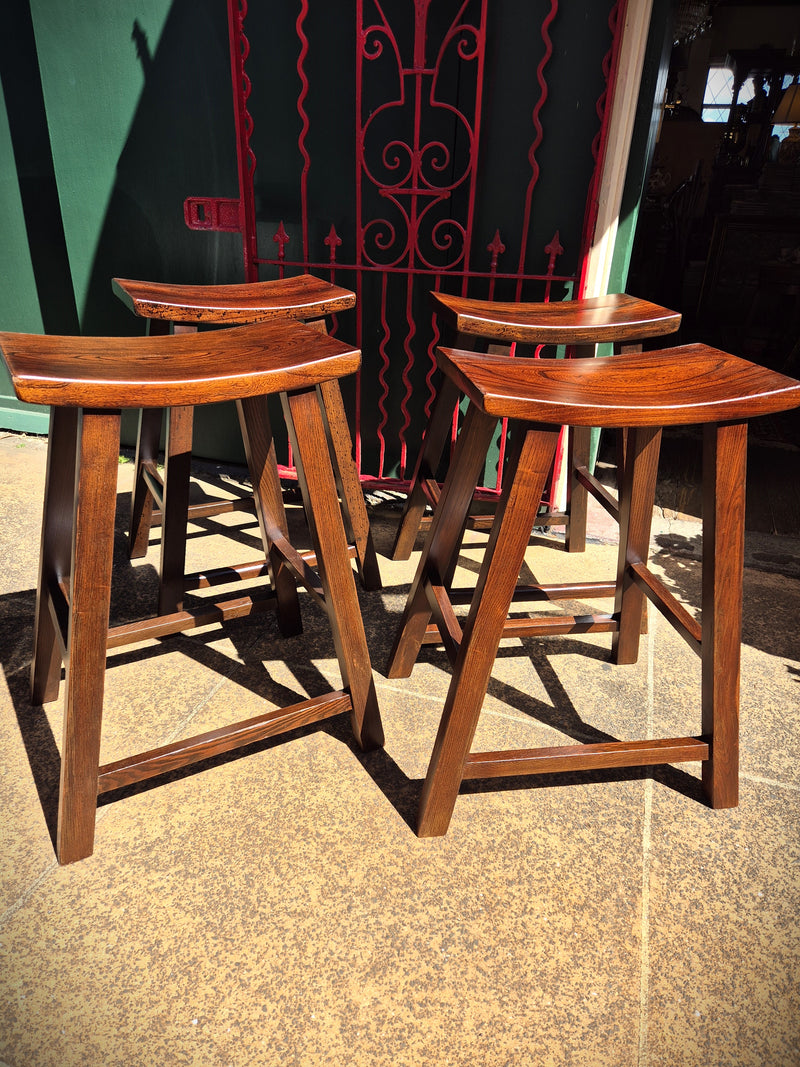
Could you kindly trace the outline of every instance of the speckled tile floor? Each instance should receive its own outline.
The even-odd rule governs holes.
[[[132,791],[99,807],[95,854],[64,869],[55,864],[51,838],[60,740],[60,702],[31,709],[27,694],[45,445],[40,440],[8,436],[0,441],[4,522],[0,528],[0,593],[2,850],[0,854],[0,1063],[6,1067],[108,1067],[289,1065],[523,1067],[788,1067],[800,1064],[800,667],[800,539],[749,537],[743,650],[741,804],[717,813],[698,803],[695,766],[463,786],[447,837],[420,841],[410,828],[449,676],[445,656],[427,649],[408,682],[387,681],[383,667],[414,565],[382,561],[385,589],[361,596],[387,737],[385,751],[363,755],[352,747],[346,722],[336,719],[152,787]],[[608,636],[506,643],[498,657],[476,744],[496,748],[591,738],[596,732],[633,737],[699,730],[699,661],[654,613],[638,665],[614,669],[607,660]],[[317,689],[337,675],[331,645],[318,613],[308,607],[305,634],[284,660],[269,617],[127,650],[110,657],[104,725],[103,760],[252,714],[266,702]],[[653,556],[676,594],[694,611],[699,603],[698,523],[662,518],[654,532]],[[527,563],[540,579],[613,574],[615,550],[599,520],[586,556],[570,557],[553,546],[532,545]],[[113,602],[116,614],[145,612],[155,591],[155,553],[130,567],[124,553],[125,484],[131,466],[120,466],[119,561],[125,592]],[[398,514],[381,505],[373,510],[378,548],[387,550]],[[209,538],[192,537],[192,554],[220,550]],[[236,536],[253,553],[252,528],[244,522]],[[476,551],[462,556],[464,575],[475,572]]]

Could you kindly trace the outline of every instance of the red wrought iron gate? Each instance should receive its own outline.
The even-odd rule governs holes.
[[[190,228],[241,231],[246,280],[310,271],[357,291],[358,309],[335,327],[363,350],[363,365],[351,397],[359,472],[366,483],[403,486],[413,463],[434,395],[434,350],[441,334],[427,293],[438,288],[489,298],[558,299],[580,294],[580,280],[593,225],[594,193],[606,129],[606,93],[619,42],[617,24],[624,1],[490,0],[355,0],[333,4],[319,0],[282,0],[248,8],[247,0],[227,0],[239,179],[238,200],[191,196],[184,205]]]

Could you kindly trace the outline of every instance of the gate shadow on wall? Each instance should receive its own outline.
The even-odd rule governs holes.
[[[234,130],[230,104],[230,74],[224,0],[174,0],[158,42],[151,41],[148,25],[134,19],[125,41],[119,41],[119,52],[134,51],[144,76],[144,84],[116,170],[116,178],[97,245],[83,317],[84,334],[133,334],[144,332],[144,323],[137,321],[111,292],[111,277],[118,276],[187,283],[220,283],[241,280],[241,264],[235,235],[218,233],[199,234],[188,231],[183,218],[183,199],[198,180],[204,182],[219,195],[236,195],[237,183]]]

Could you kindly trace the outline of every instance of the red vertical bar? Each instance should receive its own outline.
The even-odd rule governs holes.
[[[472,176],[470,186],[466,228],[464,268],[465,278],[470,268],[470,254],[473,231],[477,182],[478,156],[480,140],[483,95],[482,91],[483,85],[487,11],[488,0],[484,0],[481,6],[478,46],[478,65],[476,79],[476,95],[472,134],[470,167]]]
[[[363,284],[362,263],[363,231],[362,220],[363,202],[361,184],[361,176],[363,165],[363,131],[361,122],[363,90],[363,71],[362,67],[365,42],[363,18],[363,0],[357,0],[356,9],[356,54],[355,89],[356,153],[355,197],[356,203],[356,291],[357,303],[356,326],[356,344],[359,349],[363,349]],[[356,389],[355,436],[354,447],[357,470],[361,473],[362,465],[361,414],[361,372],[356,377]]]
[[[250,146],[250,137],[253,127],[252,118],[247,109],[247,103],[251,90],[251,83],[245,71],[245,65],[250,47],[243,25],[247,12],[247,0],[228,0],[228,18],[229,40],[240,197],[240,218],[243,242],[243,254],[245,281],[258,281],[256,222],[253,183],[256,160],[255,155]]]

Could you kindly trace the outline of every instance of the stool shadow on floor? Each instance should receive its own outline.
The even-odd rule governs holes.
[[[55,847],[60,768],[60,754],[46,713],[42,705],[31,705],[29,678],[33,647],[33,629],[36,595],[35,588],[0,596],[0,618],[3,622],[0,632],[0,661],[37,792],[48,830]]]
[[[44,707],[30,705],[28,676],[32,651],[35,590],[29,589],[0,596],[0,658],[47,828],[55,843],[60,767],[59,745]],[[109,676],[112,680],[114,668],[129,663],[145,664],[171,652],[180,652],[201,666],[277,705],[299,698],[271,675],[265,663],[278,630],[271,613],[227,624],[225,632],[238,658],[233,658],[211,647],[221,631],[166,637],[152,646],[119,650],[109,656]],[[363,753],[353,741],[346,714],[281,735],[100,796],[99,807],[323,731],[348,750],[408,826],[414,829],[423,780],[409,777],[386,749]],[[527,657],[547,696],[546,702],[496,677],[491,680],[487,695],[581,743],[603,742],[615,737],[584,722],[561,681],[553,662],[556,656],[575,655],[602,662],[610,658],[607,648],[580,639],[555,638],[523,641],[519,647],[501,648],[499,657]],[[663,766],[465,781],[460,788],[461,795],[513,790],[529,790],[650,779],[696,801],[702,799],[699,779],[667,764]],[[118,494],[113,566],[118,579],[112,604],[112,622],[124,622],[149,613],[158,591],[158,574],[150,564],[131,565],[127,554],[126,521],[129,504],[127,494]],[[336,659],[324,617],[311,605],[303,606],[304,633],[289,641],[287,661],[299,686],[312,693],[329,685],[311,659]],[[409,588],[405,584],[370,593],[358,590],[376,674],[381,675],[398,616],[390,605],[403,602]],[[678,545],[673,535],[665,539],[655,559],[682,598],[690,605],[699,604],[699,538],[688,538]],[[451,665],[443,652],[428,646],[420,658],[450,676]],[[758,646],[770,653],[777,636],[760,623],[749,628],[757,637]],[[257,546],[256,535],[250,536],[249,523],[233,532],[243,545]],[[462,556],[460,563],[470,571],[477,566],[474,560]],[[800,668],[787,667],[800,683]],[[384,541],[379,520],[375,535]]]
[[[546,702],[494,676],[489,683],[486,695],[544,725],[578,744],[589,744],[618,741],[618,736],[595,727],[584,720],[566,690],[553,663],[555,657],[572,655],[610,664],[610,650],[583,640],[564,637],[541,640],[522,640],[518,647],[500,647],[496,660],[528,658],[532,675],[537,676],[549,698]],[[629,768],[527,776],[464,780],[458,795],[584,785],[651,779],[690,799],[705,803],[699,779],[669,764],[656,767]],[[424,648],[417,662],[433,664],[449,675],[452,671],[448,658],[442,651]],[[588,610],[585,605],[565,602],[564,607],[568,612]]]
[[[329,690],[329,682],[313,661],[321,658],[330,659],[336,672],[336,652],[325,615],[301,592],[304,632],[293,638],[281,637],[274,614],[269,612],[227,622],[224,631],[218,627],[188,635],[181,633],[161,638],[150,643],[109,651],[106,687],[113,683],[114,669],[132,664],[143,666],[166,655],[180,653],[214,674],[215,687],[220,679],[230,681],[277,707],[305,699],[307,694],[287,687],[269,673],[269,658],[277,662],[285,657],[299,688],[311,693]],[[62,696],[50,705],[30,704],[30,683],[36,591],[29,589],[0,596],[0,660],[45,821],[55,849],[61,766],[60,740],[54,734],[48,709],[55,707],[59,716]],[[120,625],[150,616],[158,595],[159,584],[157,570],[151,564],[132,565],[128,557],[128,539],[124,532],[129,510],[129,494],[118,493],[116,504],[113,569],[115,578],[111,604],[111,625]],[[312,724],[280,735],[99,796],[98,809],[115,801],[297,739],[323,728],[349,747],[350,717],[344,713],[334,721]],[[234,648],[231,656],[211,646],[224,637]],[[236,535],[243,544],[261,547],[260,539]],[[184,732],[191,732],[184,713],[179,723]],[[187,596],[187,607],[192,607],[196,597]],[[151,688],[157,693],[157,680],[154,676]]]
[[[27,590],[0,597],[0,618],[14,617],[15,625],[4,627],[0,640],[0,658],[47,829],[55,847],[61,755],[45,707],[30,705],[28,676],[32,651],[35,590]],[[297,741],[314,733],[325,733],[343,747],[360,765],[408,827],[414,829],[423,781],[407,776],[388,750],[361,751],[353,740],[347,714],[193,764],[193,765],[99,796],[98,808],[249,756]],[[270,642],[263,623],[275,624],[269,615],[226,625],[226,634],[241,662],[210,648],[208,642],[219,638],[219,631],[192,635],[172,635],[152,647],[126,649],[109,657],[109,677],[112,681],[114,668],[132,662],[143,664],[175,651],[271,702],[282,703],[297,696],[270,677],[262,658],[269,653]],[[583,722],[560,682],[549,658],[554,654],[579,654],[604,661],[607,651],[579,640],[562,642],[558,648],[543,641],[526,641],[524,649],[506,649],[509,655],[530,657],[532,670],[537,672],[552,702],[542,702],[504,682],[493,679],[488,694],[580,741],[612,739]],[[699,781],[672,767],[628,769],[464,782],[461,794],[563,787],[652,779],[692,799],[700,799]],[[307,657],[335,658],[322,619],[318,629],[314,624],[315,611],[305,611],[306,632],[291,641],[299,655],[290,662],[299,685],[324,689],[327,683]],[[380,594],[360,592],[373,624],[383,616],[382,632],[390,632],[395,621],[393,614],[378,607]],[[443,653],[427,649],[425,658],[449,675],[450,665]],[[147,584],[157,591],[157,575],[137,576],[137,593]],[[118,546],[124,562],[125,538],[120,537]],[[124,576],[119,584],[129,591],[129,583]],[[407,591],[401,587],[391,591],[401,596]]]
[[[745,563],[743,586],[742,644],[772,656],[794,660],[798,658],[797,617],[798,581],[790,575],[797,573],[797,555],[792,555],[781,562],[780,552],[770,551],[768,539],[765,550],[751,552],[752,567]],[[674,533],[658,534],[653,540],[658,549],[651,556],[651,564],[662,571],[667,586],[686,607],[699,613],[702,591],[702,538],[700,534],[690,537]],[[746,536],[746,556],[748,540]]]

